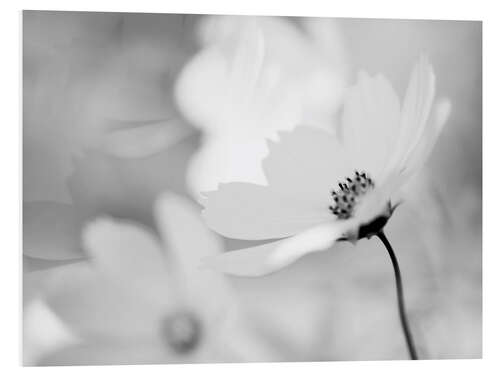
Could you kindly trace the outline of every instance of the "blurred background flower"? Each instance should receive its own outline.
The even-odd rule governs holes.
[[[204,131],[202,147],[194,158],[189,173],[190,188],[196,196],[200,192],[216,189],[218,183],[235,180],[262,183],[266,181],[258,162],[267,154],[266,139],[274,139],[278,130],[291,129],[301,123],[333,130],[337,111],[340,105],[347,78],[347,60],[341,33],[335,19],[291,19],[271,17],[252,17],[210,16],[200,20],[198,32],[201,49],[185,66],[177,82],[176,97],[180,108],[187,119]]]
[[[425,52],[439,77],[437,93],[449,96],[454,108],[427,167],[407,188],[407,198],[386,228],[400,259],[408,300],[408,310],[422,358],[476,358],[481,356],[481,102],[481,24],[476,22],[221,16],[24,11],[23,18],[23,224],[24,362],[78,362],[101,347],[100,363],[117,362],[118,350],[104,351],[104,341],[85,344],[74,332],[96,338],[47,302],[47,295],[61,307],[81,306],[86,312],[103,305],[104,289],[95,303],[82,304],[100,282],[93,278],[94,273],[104,274],[91,262],[82,244],[82,228],[105,215],[113,226],[129,225],[147,231],[149,238],[160,238],[160,229],[154,214],[154,201],[166,190],[186,198],[229,178],[264,183],[260,160],[268,154],[264,138],[274,139],[276,131],[300,125],[317,126],[334,133],[341,110],[344,87],[353,83],[351,73],[359,70],[386,75],[402,95],[412,63]],[[234,360],[275,360],[286,361],[406,358],[395,313],[392,276],[385,252],[377,244],[362,240],[354,250],[348,243],[337,246],[334,251],[308,256],[280,273],[257,280],[229,279],[238,303],[237,327],[244,327]],[[157,360],[160,349],[137,352],[136,360]],[[100,279],[117,303],[122,303],[111,278]],[[222,238],[226,251],[249,245]],[[95,318],[88,326],[94,334],[104,321]],[[207,343],[207,358],[214,359],[219,353]],[[175,360],[161,352],[161,361]],[[123,259],[114,257],[118,270]]]
[[[264,347],[252,347],[253,332],[245,332],[237,322],[243,316],[235,314],[237,303],[226,280],[220,275],[208,270],[199,270],[200,257],[217,254],[223,250],[220,240],[205,227],[199,217],[197,207],[187,200],[174,195],[163,195],[156,204],[156,217],[161,235],[161,239],[143,227],[130,221],[118,221],[108,218],[101,218],[87,225],[82,236],[83,246],[92,261],[59,267],[51,276],[47,301],[49,307],[76,337],[74,344],[48,354],[40,363],[45,365],[170,363],[179,362],[248,361]]]

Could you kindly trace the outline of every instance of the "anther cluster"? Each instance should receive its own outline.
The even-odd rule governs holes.
[[[364,172],[355,171],[355,175],[351,178],[347,177],[344,182],[339,182],[339,188],[331,192],[335,204],[329,206],[329,210],[340,219],[348,219],[352,217],[356,203],[358,202],[359,198],[374,187],[374,181]]]

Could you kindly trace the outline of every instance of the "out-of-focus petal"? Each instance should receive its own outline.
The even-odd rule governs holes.
[[[181,110],[194,124],[213,134],[222,134],[233,133],[244,137],[254,137],[261,138],[280,129],[291,129],[299,122],[301,107],[296,93],[291,90],[283,90],[280,85],[281,71],[279,64],[265,64],[263,59],[267,50],[261,29],[253,22],[245,22],[238,34],[239,42],[230,48],[218,45],[210,46],[200,52],[185,66],[176,84],[176,99]]]
[[[203,44],[207,46],[218,45],[228,49],[238,44],[246,30],[256,27],[261,30],[266,49],[264,63],[267,67],[275,65],[281,71],[278,85],[282,92],[293,91],[301,106],[299,116],[302,111],[302,121],[309,123],[324,120],[330,121],[332,115],[339,106],[342,92],[345,86],[345,51],[342,45],[340,32],[333,19],[309,18],[300,19],[300,24],[280,17],[248,17],[210,16],[204,18],[200,25],[200,38]],[[307,59],[302,58],[307,55]]]
[[[244,183],[221,184],[217,191],[205,193],[205,197],[201,201],[205,208],[202,215],[209,228],[226,237],[250,240],[281,238],[296,234],[310,227],[326,221],[332,217],[328,210],[328,205],[314,207],[306,201],[301,201],[294,197],[275,190],[270,187]],[[325,195],[330,194],[326,190]]]
[[[442,130],[450,115],[452,106],[451,101],[447,98],[442,98],[434,105],[433,110],[422,135],[419,141],[415,146],[410,154],[409,154],[404,167],[405,168],[404,173],[408,175],[408,177],[419,170],[425,162],[432,151]]]
[[[66,260],[81,259],[85,257],[80,246],[80,223],[77,219],[75,211],[73,206],[69,204],[44,201],[45,202],[26,202],[23,206],[23,250],[24,254],[30,257],[48,260]]]
[[[342,37],[342,32],[338,19],[332,18],[304,17],[300,19],[300,23],[307,33],[307,35],[319,49],[319,55],[327,57],[334,61],[339,72],[344,72],[345,66],[347,62],[346,57],[345,43]]]
[[[279,360],[281,351],[274,343],[267,339],[248,322],[255,320],[247,316],[248,311],[239,311],[235,308],[230,315],[226,316],[222,324],[212,324],[207,327],[208,332],[205,338],[204,346],[200,348],[199,355],[199,359],[201,363],[212,362],[268,362]]]
[[[49,264],[44,264],[37,268],[31,264],[35,260],[38,264],[38,259],[31,258],[24,256],[23,259],[23,281],[22,279],[23,306],[25,306],[33,300],[40,296],[44,293],[53,273],[58,271],[59,267],[63,267],[79,262],[85,262],[85,260],[75,261],[72,262],[68,261],[63,262],[43,261]],[[27,262],[29,265],[27,268]]]
[[[188,173],[188,183],[194,196],[198,198],[202,192],[216,190],[219,184],[233,182],[233,181],[254,183],[263,185],[266,184],[266,178],[262,169],[261,160],[265,158],[268,153],[268,149],[265,141],[258,139],[243,139],[230,136],[224,137],[216,137],[207,136],[203,145],[195,156],[191,160]]]
[[[41,299],[36,299],[24,305],[23,314],[23,365],[28,366],[37,365],[39,360],[49,353],[60,349],[68,345],[73,344],[78,340],[53,312],[48,307]]]
[[[143,121],[113,121],[114,126],[105,133],[101,147],[108,153],[115,156],[123,158],[139,158],[149,156],[169,147],[182,139],[191,133],[192,129],[185,125],[174,119],[167,120]]]
[[[322,224],[306,230],[292,237],[258,246],[250,248],[228,252],[224,254],[209,258],[204,259],[205,265],[221,272],[237,276],[262,276],[276,271],[293,263],[306,254],[327,249],[347,231],[355,225],[353,220],[348,220],[340,222],[338,221]]]
[[[99,341],[91,341],[65,347],[50,354],[42,358],[37,364],[40,366],[68,366],[89,365],[93,366],[106,365],[124,365],[159,364],[179,362],[179,358],[170,354],[165,346],[161,342],[153,340],[142,340],[136,338],[129,341],[107,341],[103,340]]]
[[[309,75],[306,86],[305,99],[307,101],[306,110],[306,119],[323,115],[325,120],[330,121],[342,103],[342,99],[346,88],[348,75],[347,58],[347,54],[341,30],[337,19],[329,18],[306,17],[301,19],[301,24],[304,28],[311,41],[311,46],[317,54],[316,58],[317,60],[316,64],[311,64]]]
[[[433,109],[433,111],[419,142],[414,148],[402,170],[395,169],[385,176],[383,184],[379,186],[363,200],[357,212],[358,218],[363,222],[365,222],[385,209],[386,202],[395,197],[398,192],[423,165],[432,150],[443,127],[448,119],[451,109],[451,102],[445,98],[437,102]]]
[[[220,103],[223,103],[226,98],[225,87],[227,85],[225,76],[227,68],[227,63],[221,51],[214,49],[209,49],[200,53],[185,65],[177,81],[175,89],[176,100],[180,109],[186,117],[195,125],[203,129],[207,128],[211,130],[216,127],[225,125],[215,123],[212,118],[218,118],[217,111],[221,108]]]
[[[325,131],[308,127],[301,126],[290,132],[281,132],[279,142],[269,142],[269,154],[263,162],[263,167],[270,187],[284,196],[290,197],[294,201],[301,203],[315,209],[320,213],[324,212],[329,214],[328,207],[331,202],[331,191],[336,189],[338,182],[342,181],[353,173],[353,167],[345,150],[335,137]]]
[[[393,154],[391,159],[386,169],[389,174],[392,168],[399,169],[399,166],[404,166],[407,159],[420,140],[425,129],[434,98],[435,92],[435,77],[433,69],[427,58],[421,57],[413,69],[408,87],[406,92],[401,114],[400,128],[397,137],[397,147]]]
[[[168,293],[171,282],[171,276],[168,271],[166,257],[160,243],[153,233],[135,223],[114,220],[110,218],[100,218],[87,225],[83,232],[83,243],[86,251],[90,256],[97,269],[111,282],[141,293],[145,299],[161,299],[160,295],[168,298]]]
[[[229,52],[217,46],[204,50],[193,58],[184,69],[177,83],[176,96],[180,107],[188,118],[192,119],[195,124],[211,131],[231,131],[230,127],[242,127],[236,122],[238,114],[242,116],[242,121],[246,121],[246,109],[254,100],[254,95],[257,83],[261,74],[264,52],[264,42],[261,31],[254,23],[247,23],[246,32],[241,34],[242,42]]]
[[[229,62],[228,76],[230,84],[231,91],[240,95],[243,102],[254,99],[253,96],[256,90],[263,72],[266,43],[261,29],[256,22],[249,20],[242,30],[240,43],[238,43],[234,51],[234,54]]]
[[[226,281],[223,276],[209,269],[200,268],[201,259],[208,256],[214,256],[222,253],[223,245],[221,240],[205,226],[200,217],[200,210],[191,202],[184,198],[170,194],[165,194],[158,199],[155,209],[159,229],[166,244],[172,272],[175,272],[177,284],[181,298],[185,298],[189,304],[199,306],[200,313],[205,314],[208,320],[208,324],[212,324],[220,313],[229,307],[230,301],[230,291]]]
[[[396,137],[400,116],[400,104],[398,96],[387,79],[380,75],[372,78],[365,73],[360,73],[357,84],[347,91],[344,106],[342,122],[342,134],[345,146],[356,169],[365,171],[371,175],[377,183],[388,159],[395,147]]]
[[[128,285],[126,280],[121,280],[121,285],[111,282],[108,277],[89,264],[81,263],[81,264],[62,267],[54,272],[47,287],[47,301],[49,306],[64,323],[79,336],[84,339],[95,338],[127,341],[146,336],[153,336],[157,334],[158,322],[166,312],[165,307],[170,301],[168,295],[157,294],[155,299],[148,298],[147,293],[139,293]]]
[[[275,140],[279,130],[290,130],[301,124],[326,129],[333,129],[332,123],[340,103],[345,84],[342,52],[338,42],[338,32],[331,22],[326,21],[315,27],[306,22],[304,27],[288,20],[275,17],[239,17],[207,16],[200,23],[200,37],[203,48],[186,66],[177,82],[176,97],[180,108],[186,117],[209,134],[208,142],[195,158],[189,181],[195,194],[218,183],[234,181],[260,183],[262,178],[260,167],[265,139]],[[253,154],[253,160],[248,159]]]

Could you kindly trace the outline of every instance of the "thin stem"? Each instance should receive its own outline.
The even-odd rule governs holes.
[[[382,242],[386,248],[389,254],[394,270],[396,284],[398,304],[399,315],[409,353],[412,360],[417,360],[418,358],[413,339],[408,322],[405,306],[404,300],[403,287],[399,265],[395,254],[386,236],[382,230],[376,234]]]

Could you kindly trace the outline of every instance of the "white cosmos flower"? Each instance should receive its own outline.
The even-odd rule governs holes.
[[[388,80],[380,75],[372,77],[360,72],[357,84],[347,91],[343,110],[341,139],[318,129],[302,126],[290,132],[282,132],[280,142],[269,142],[269,156],[262,162],[268,184],[264,186],[237,182],[220,185],[217,191],[206,193],[202,203],[205,207],[203,215],[209,227],[227,237],[250,240],[281,239],[258,246],[205,259],[208,265],[223,272],[243,276],[256,276],[270,273],[293,262],[305,254],[326,249],[339,239],[354,241],[378,233],[392,214],[395,204],[391,200],[404,184],[423,164],[433,147],[447,119],[450,107],[448,100],[437,104],[432,112],[435,90],[435,77],[431,66],[426,58],[421,58],[413,69],[404,100],[402,104]]]
[[[266,139],[276,139],[277,131],[293,129],[298,123],[305,122],[318,127],[331,128],[332,120],[339,106],[345,85],[345,67],[343,46],[335,22],[330,19],[302,19],[296,24],[280,18],[272,17],[209,16],[203,19],[200,25],[201,50],[186,64],[177,82],[176,89],[176,98],[179,108],[186,118],[205,133],[204,144],[193,160],[189,172],[188,179],[194,193],[215,189],[218,183],[236,180],[259,183],[266,182],[259,162],[267,155]]]
[[[80,340],[78,344],[52,354],[43,360],[43,364],[51,365],[58,364],[135,364],[185,362],[202,362],[240,360],[252,360],[244,354],[258,355],[259,349],[255,348],[236,318],[235,301],[226,281],[216,271],[199,269],[200,257],[220,253],[222,248],[218,238],[205,227],[194,206],[184,199],[174,195],[165,195],[158,201],[156,213],[161,240],[157,236],[137,224],[105,218],[98,219],[87,226],[83,234],[83,246],[92,258],[90,263],[79,263],[55,270],[48,292],[48,305],[66,325],[71,328]]]

